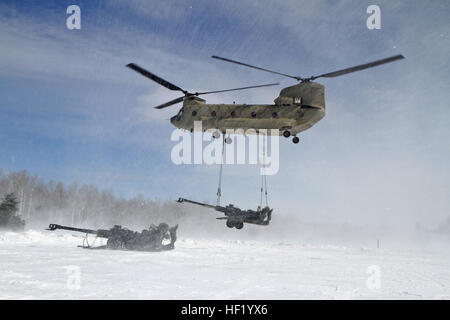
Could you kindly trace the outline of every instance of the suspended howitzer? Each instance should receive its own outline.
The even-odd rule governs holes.
[[[180,203],[185,202],[205,207],[210,208],[223,213],[226,217],[220,217],[215,219],[222,220],[226,220],[227,227],[232,228],[242,229],[245,223],[249,223],[257,225],[262,225],[264,226],[269,224],[271,219],[271,215],[273,210],[267,206],[259,210],[243,210],[230,204],[225,207],[217,205],[212,205],[182,198],[180,198],[176,201]]]
[[[100,229],[96,230],[71,227],[54,224],[50,224],[47,230],[52,231],[59,229],[79,232],[84,233],[87,235],[92,234],[102,238],[107,238],[107,245],[96,247],[92,247],[88,244],[87,246],[83,245],[84,248],[101,249],[107,248],[112,249],[118,249],[144,251],[157,251],[174,249],[174,244],[177,238],[176,233],[178,225],[170,228],[166,223],[162,223],[157,226],[152,226],[149,230],[146,229],[139,233],[117,225],[110,229]]]

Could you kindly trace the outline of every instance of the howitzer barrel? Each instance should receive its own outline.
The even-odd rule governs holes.
[[[214,209],[218,211],[222,211],[220,209],[223,207],[208,204],[195,201],[183,198],[180,198],[176,201],[180,203],[185,202],[191,203],[193,204],[202,206]]]
[[[178,225],[171,228],[165,223],[160,223],[159,226],[153,226],[149,229],[146,229],[141,232],[138,232],[116,225],[112,228],[108,230],[104,229],[100,229],[96,230],[79,228],[64,226],[56,224],[50,224],[47,230],[53,231],[58,229],[74,231],[89,234],[95,234],[97,237],[108,238],[106,245],[95,247],[96,248],[122,249],[131,250],[156,251],[166,250],[170,250],[174,248],[174,244],[176,240],[176,232]],[[170,244],[163,244],[163,240],[170,239]],[[83,247],[91,248],[89,245],[85,246],[83,241]]]
[[[87,229],[77,228],[65,226],[60,225],[56,224],[49,224],[49,228],[47,230],[53,231],[58,229],[74,231],[90,234],[97,234],[98,232],[97,230]]]

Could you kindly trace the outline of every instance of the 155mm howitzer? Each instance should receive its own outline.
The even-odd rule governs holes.
[[[50,224],[47,230],[52,231],[59,229],[79,232],[87,234],[92,234],[102,238],[107,238],[107,245],[98,247],[82,246],[86,248],[93,248],[102,249],[106,248],[113,249],[136,250],[141,251],[158,251],[174,249],[174,244],[177,238],[176,233],[178,225],[170,228],[166,223],[162,223],[157,226],[152,225],[151,227],[140,232],[130,230],[117,225],[110,229],[100,229],[96,230],[71,227],[54,224]]]
[[[180,198],[176,201],[180,203],[185,202],[205,207],[210,208],[223,213],[226,217],[220,217],[215,219],[222,220],[226,220],[226,225],[230,228],[242,229],[245,223],[265,226],[269,224],[271,220],[271,215],[273,210],[267,206],[261,209],[255,210],[243,210],[230,204],[225,207],[217,205],[212,205],[191,200],[183,198]]]

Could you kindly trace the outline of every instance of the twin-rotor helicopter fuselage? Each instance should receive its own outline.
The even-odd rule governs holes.
[[[206,101],[197,96],[208,94],[278,85],[278,83],[215,91],[190,93],[133,63],[126,66],[148,78],[171,90],[183,92],[184,96],[174,99],[155,108],[159,109],[183,102],[183,106],[176,115],[170,118],[170,122],[177,128],[194,131],[194,121],[201,121],[203,131],[216,130],[220,133],[226,133],[228,128],[236,133],[240,132],[244,134],[264,132],[269,135],[279,134],[287,138],[294,135],[293,142],[298,144],[299,140],[297,134],[310,128],[325,116],[325,86],[313,81],[319,77],[332,78],[405,58],[401,54],[391,57],[352,67],[308,78],[303,78],[265,69],[230,59],[213,56],[213,58],[276,74],[291,78],[301,82],[297,84],[283,89],[272,104],[206,104]]]
[[[254,133],[264,130],[265,134],[273,135],[275,132],[286,137],[294,135],[294,142],[298,142],[297,134],[311,127],[325,116],[325,109],[324,86],[313,82],[302,82],[302,83],[283,89],[278,97],[274,100],[274,104],[206,104],[205,100],[195,96],[184,98],[183,106],[176,115],[171,118],[170,122],[177,128],[194,131],[194,121],[201,121],[203,131],[214,130],[224,133],[229,129],[233,129],[233,132]]]

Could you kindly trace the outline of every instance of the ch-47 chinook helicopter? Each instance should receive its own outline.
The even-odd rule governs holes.
[[[262,129],[278,129],[280,134],[287,138],[293,135],[293,142],[298,144],[299,140],[297,134],[311,127],[325,116],[325,86],[313,81],[321,77],[331,78],[366,69],[405,58],[402,54],[352,67],[305,78],[286,74],[262,68],[237,61],[215,56],[213,58],[276,74],[291,78],[301,83],[282,89],[278,97],[274,100],[274,104],[206,104],[205,100],[198,97],[200,95],[278,85],[278,83],[268,84],[232,89],[191,93],[163,79],[133,63],[126,66],[148,78],[171,90],[183,92],[184,96],[175,99],[154,108],[161,109],[182,102],[183,106],[175,116],[171,117],[170,122],[177,128],[193,131],[195,121],[202,121],[203,130],[217,129],[219,134],[212,134],[216,138],[220,137],[220,132],[225,133],[227,129],[241,129],[245,132],[249,129],[253,129],[257,132]],[[226,142],[231,144],[231,139],[227,138]],[[273,131],[268,130],[268,135]]]

